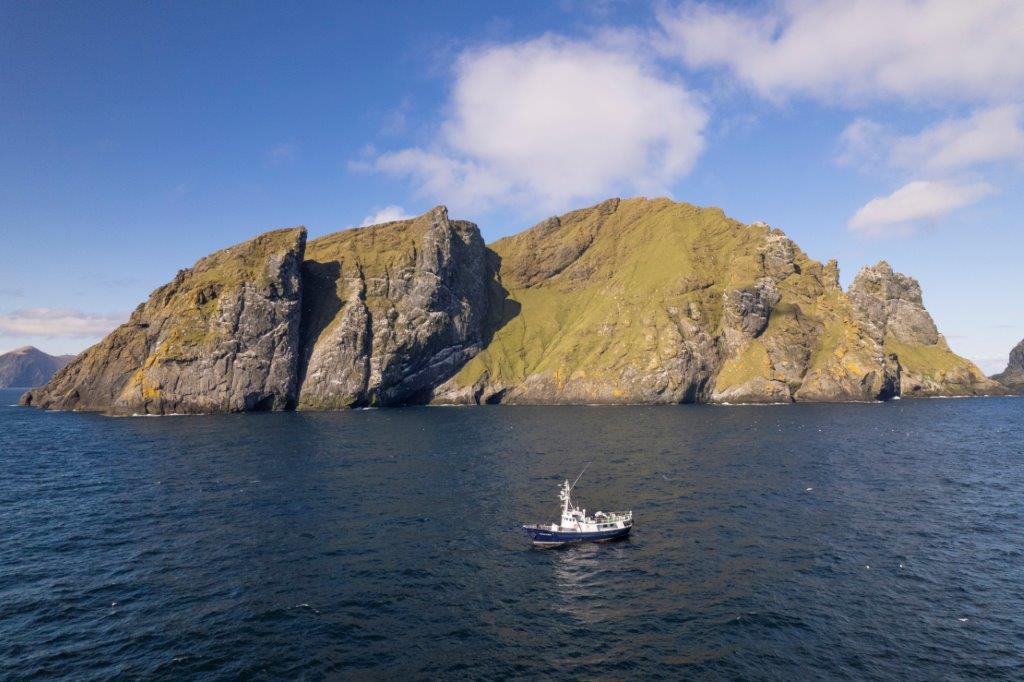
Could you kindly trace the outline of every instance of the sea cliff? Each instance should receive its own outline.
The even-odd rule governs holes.
[[[905,396],[1001,394],[1007,390],[950,350],[924,306],[919,284],[882,262],[862,270],[846,293],[840,288],[837,263],[813,261],[778,229],[731,220],[720,210],[659,199],[616,199],[556,217],[487,247],[474,224],[450,219],[444,206],[416,218],[343,231],[307,242],[304,229],[277,230],[204,258],[152,294],[123,325],[58,373],[47,385],[24,394],[21,403],[45,408],[147,413],[314,409],[417,403],[622,403],[860,401]]]

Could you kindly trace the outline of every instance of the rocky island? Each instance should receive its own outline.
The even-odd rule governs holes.
[[[0,388],[23,388],[39,386],[49,381],[56,372],[74,359],[75,355],[64,355],[56,356],[50,355],[32,346],[24,346],[0,355]]]
[[[27,392],[20,402],[42,408],[149,414],[386,406],[408,404],[870,401],[902,396],[1006,394],[1006,388],[951,351],[924,306],[919,283],[882,263],[862,269],[847,292],[840,287],[837,263],[813,261],[778,229],[731,220],[720,210],[661,199],[610,200],[548,220],[487,246],[474,223],[450,219],[441,205],[414,219],[346,230],[307,242],[304,228],[277,230],[208,256],[153,293],[124,324],[72,362],[43,387]]]
[[[1015,391],[1024,391],[1024,339],[1011,350],[1007,367],[1004,371],[991,377],[994,380]]]

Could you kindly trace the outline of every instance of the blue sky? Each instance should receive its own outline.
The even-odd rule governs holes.
[[[0,351],[30,343],[50,352],[79,352],[120,321],[155,288],[199,257],[270,228],[302,224],[315,236],[385,217],[416,214],[444,202],[453,216],[476,221],[489,241],[532,225],[544,217],[613,196],[658,195],[720,208],[742,221],[763,220],[782,229],[815,259],[838,258],[845,285],[861,266],[884,259],[922,282],[926,303],[952,347],[993,373],[1024,333],[1021,217],[1024,213],[1024,4],[1013,0],[870,0],[715,4],[564,2],[254,3],[2,3],[0,11]]]

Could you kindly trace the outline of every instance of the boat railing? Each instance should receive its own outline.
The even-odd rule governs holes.
[[[629,511],[598,512],[600,513],[602,519],[606,519],[611,521],[624,520],[628,520],[632,519],[632,510]],[[596,513],[594,518],[598,518],[598,513]]]

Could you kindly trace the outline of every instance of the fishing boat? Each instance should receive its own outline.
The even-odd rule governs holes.
[[[575,505],[572,500],[571,493],[587,468],[585,468],[571,485],[566,478],[560,489],[559,496],[561,503],[561,523],[539,524],[522,525],[535,546],[554,547],[571,543],[590,542],[606,542],[627,537],[633,526],[632,511],[616,512],[596,511],[592,517],[586,515],[586,510]]]

